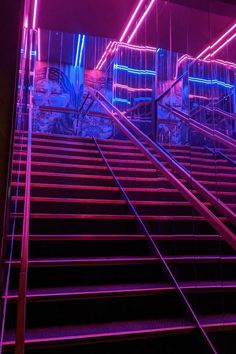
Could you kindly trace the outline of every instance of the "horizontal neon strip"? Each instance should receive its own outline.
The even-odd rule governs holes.
[[[114,67],[115,70],[121,70],[126,71],[130,73],[141,75],[149,75],[156,76],[156,72],[155,71],[147,70],[142,70],[131,68],[130,68],[127,66],[126,66],[115,64]]]
[[[129,104],[130,106],[131,102],[129,100],[120,98],[115,98],[114,100],[113,98],[113,102],[117,102]]]
[[[192,82],[201,83],[211,85],[215,84],[221,86],[228,88],[233,88],[234,86],[230,84],[228,84],[224,82],[216,80],[211,80],[203,79],[199,78],[189,77],[189,81]]]
[[[153,99],[150,97],[138,97],[133,99],[135,100],[133,101],[137,102],[142,101],[140,102],[145,101],[150,101]]]
[[[118,47],[123,47],[129,49],[140,51],[148,52],[152,52],[154,53],[158,50],[154,47],[145,46],[141,46],[129,44],[122,42],[118,42]]]
[[[128,91],[129,92],[152,92],[152,89],[150,88],[138,88],[130,87],[126,85],[118,84],[114,84],[114,86],[112,87],[117,88],[124,89]]]

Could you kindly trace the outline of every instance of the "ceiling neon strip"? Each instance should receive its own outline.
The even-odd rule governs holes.
[[[131,68],[127,66],[115,64],[114,67],[115,70],[121,70],[126,71],[133,74],[144,75],[149,75],[156,76],[156,72],[151,70],[143,70]]]
[[[135,28],[132,33],[130,37],[129,38],[127,43],[129,44],[130,43],[137,32],[139,28],[148,14],[154,4],[156,0],[151,0],[151,2],[149,4],[147,8],[143,14],[135,27]]]
[[[236,29],[236,23],[233,25],[221,36],[212,44],[211,45],[206,47],[197,57],[197,59],[201,59],[203,56],[205,54],[210,51],[218,45],[235,29]],[[219,50],[215,50],[215,54],[227,44],[229,42],[227,41],[226,41],[221,45]],[[204,60],[208,58],[210,56],[214,55],[214,54],[208,53],[208,55],[203,58]],[[230,38],[232,38],[231,36]]]
[[[38,0],[35,0],[34,3],[34,8],[33,17],[33,21],[32,28],[35,29],[36,27],[37,10],[38,6]]]
[[[144,2],[144,0],[140,0],[131,17],[128,23],[119,40],[119,42],[125,41],[124,40],[127,34],[139,11],[141,7]],[[117,42],[110,42],[106,48],[104,53],[103,54],[96,67],[95,66],[95,70],[101,70],[106,61],[108,56],[110,52],[110,46],[112,46],[113,50],[112,55],[116,49],[116,46]],[[151,1],[148,6],[144,13],[141,17],[137,24],[128,41],[129,44],[135,34],[137,32],[143,21],[149,12],[156,0],[151,0]],[[115,44],[115,49],[114,47]]]
[[[203,59],[205,60],[209,58],[210,57],[212,57],[218,52],[222,49],[230,42],[236,37],[236,33],[233,35],[218,48],[211,54],[209,54]]]
[[[128,23],[128,24],[125,29],[119,40],[121,42],[123,41],[127,33],[135,18],[140,8],[144,1],[145,0],[140,0],[137,7],[136,8]]]
[[[224,82],[213,79],[214,80],[203,79],[201,78],[189,77],[189,81],[192,82],[200,83],[210,85],[214,84],[225,87],[226,88],[233,88],[234,86],[235,85],[231,85]]]

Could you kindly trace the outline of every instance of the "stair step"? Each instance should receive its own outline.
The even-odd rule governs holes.
[[[40,267],[79,266],[90,266],[94,265],[99,266],[103,265],[126,264],[134,264],[141,263],[154,262],[156,263],[161,261],[157,257],[153,257],[149,256],[150,257],[109,257],[101,258],[103,257],[95,258],[67,258],[53,259],[55,258],[47,259],[29,259],[29,266],[34,267]],[[167,256],[163,258],[170,264],[175,264],[182,263],[180,264],[194,263],[192,264],[201,263],[220,263],[236,263],[236,255],[230,256],[220,256],[216,255],[202,256],[197,256]],[[10,261],[5,261],[6,266],[9,262],[13,266],[18,266],[21,264],[20,260],[14,260]]]
[[[33,289],[28,289],[27,294],[27,301],[52,301],[58,299],[62,300],[71,299],[98,298],[103,297],[125,297],[129,295],[136,296],[156,295],[175,290],[174,286],[168,283],[140,283],[136,284],[114,284],[90,286],[83,286],[60,288],[51,288],[43,289],[39,288]],[[236,280],[232,281],[197,281],[179,282],[179,285],[182,290],[189,292],[210,292],[231,290],[236,291]],[[7,295],[2,296],[2,298],[6,298],[10,301],[15,301],[18,297],[18,291],[10,290]]]
[[[190,333],[197,327],[190,321],[179,318],[177,319],[154,320],[156,319],[138,321],[118,322],[106,323],[93,325],[71,326],[47,328],[43,328],[27,330],[25,343],[27,347],[40,347],[57,346],[73,344],[80,344],[122,340],[154,337],[173,334],[178,335],[185,333]],[[236,325],[236,314],[229,314],[225,315],[200,316],[200,322],[205,330],[211,332],[220,331],[224,331],[228,329],[235,329]],[[15,343],[13,331],[6,334],[3,344],[6,347],[12,347]]]

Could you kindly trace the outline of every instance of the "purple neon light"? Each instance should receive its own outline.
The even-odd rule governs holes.
[[[34,8],[33,17],[33,21],[32,28],[35,29],[36,27],[37,12],[38,4],[38,0],[35,0],[34,3]]]
[[[224,47],[229,43],[236,37],[236,33],[233,35],[219,47],[211,54],[209,54],[203,59],[205,60],[209,58],[210,57],[212,57]]]
[[[96,70],[101,70],[106,61],[108,56],[112,49],[113,49],[112,54],[114,53],[117,48],[116,46],[117,42],[109,42],[109,43],[104,52],[95,69]],[[118,42],[122,42],[125,38],[138,13],[141,7],[144,2],[144,0],[140,0],[126,27],[121,36]],[[145,17],[146,17],[156,0],[151,0],[148,7],[147,8],[136,26],[129,39],[128,43],[130,42],[135,34],[138,30],[142,23]]]
[[[140,0],[139,3],[130,19],[124,31],[119,40],[121,42],[123,41],[127,33],[135,18],[140,8],[144,1],[145,0]]]
[[[148,6],[147,8],[141,17],[132,33],[127,43],[130,43],[140,27],[146,17],[154,4],[156,0],[151,0],[151,1]]]
[[[38,37],[38,60],[41,61],[41,33],[39,27],[38,29],[38,33],[37,31]]]
[[[203,55],[214,48],[224,39],[235,29],[236,29],[236,23],[232,26],[221,36],[211,45],[206,47],[197,57],[197,59],[201,59]],[[215,50],[213,54],[209,54],[203,58],[204,60],[208,58],[209,56],[213,56],[214,55],[226,45],[230,41],[234,38],[234,34],[233,36],[231,36],[229,40],[224,42],[220,47]]]

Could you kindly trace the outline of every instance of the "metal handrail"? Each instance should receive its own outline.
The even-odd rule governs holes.
[[[147,228],[133,203],[130,199],[128,195],[117,177],[113,171],[113,170],[105,156],[101,148],[95,138],[93,138],[99,152],[103,160],[114,180],[120,191],[123,197],[127,202],[129,207],[136,218],[140,227],[146,236],[149,244],[155,255],[161,262],[167,274],[169,279],[173,284],[177,291],[181,297],[183,302],[191,316],[197,327],[200,331],[203,337],[211,349],[212,353],[217,354],[217,352],[213,344],[205,330],[201,324],[195,312],[174,275],[165,258],[157,245],[150,234]]]
[[[236,143],[235,139],[233,139],[222,133],[216,130],[214,130],[207,126],[203,124],[198,122],[190,117],[189,115],[167,105],[163,105],[161,104],[160,106],[168,110],[172,113],[178,117],[183,121],[206,137],[223,145],[233,150],[236,150]]]
[[[131,122],[98,91],[90,90],[90,94],[98,101],[103,109],[109,114],[111,118],[118,126],[123,133],[143,152],[156,168],[160,170],[167,178],[194,207],[222,237],[225,240],[231,245],[234,250],[236,250],[236,235],[210,210],[169,170],[164,166],[162,162],[153,155],[131,132],[132,130],[147,144],[157,153],[175,170],[191,185],[197,190],[197,192],[213,205],[221,214],[227,217],[232,224],[236,225],[236,216],[234,212],[223,203],[220,201],[181,167],[178,163],[172,160],[170,156],[157,146],[147,135],[142,132]],[[118,116],[111,112],[109,109],[101,100],[103,100]],[[120,121],[125,121],[128,128]]]
[[[211,108],[207,106],[204,106],[200,105],[199,108],[201,109],[197,112],[193,112],[195,113],[190,116],[193,116],[200,112],[199,111],[204,110],[208,111],[214,114],[214,113],[218,113],[226,118],[233,120],[235,120],[236,122],[236,116],[232,114],[231,114],[228,112],[226,112],[216,107],[217,108]]]

